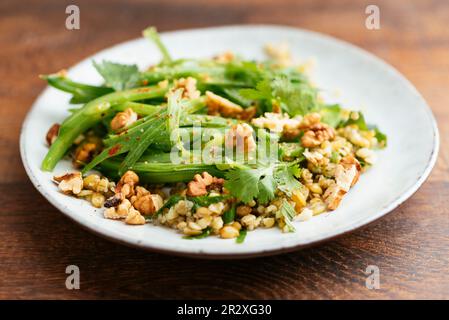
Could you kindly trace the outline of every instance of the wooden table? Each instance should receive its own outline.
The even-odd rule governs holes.
[[[449,89],[449,1],[293,1],[233,1],[229,0],[209,1],[106,1],[16,1],[2,0],[0,4],[0,251],[0,298],[62,298],[66,299],[151,298],[342,299],[449,298],[449,177],[448,173]],[[386,217],[363,229],[318,247],[279,256],[237,261],[203,261],[149,253],[110,243],[83,230],[56,210],[34,189],[23,169],[19,153],[19,133],[23,119],[35,98],[46,85],[36,75],[65,68],[101,49],[138,36],[144,27],[155,24],[160,31],[238,23],[267,23],[291,25],[326,33],[351,42],[374,53],[389,62],[413,82],[429,103],[437,117],[442,141],[438,162],[430,178],[412,198]],[[65,5],[76,2],[81,9],[81,30],[69,31],[65,28]],[[65,286],[65,267],[72,264],[79,266],[81,271],[81,289],[68,291]],[[365,7],[374,3],[380,7],[381,30],[365,29]],[[368,290],[365,285],[367,265],[377,265],[380,269],[380,290]]]

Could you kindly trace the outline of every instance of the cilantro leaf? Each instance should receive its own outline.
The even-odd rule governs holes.
[[[138,83],[140,75],[137,65],[126,65],[103,60],[101,63],[93,62],[94,66],[99,73],[104,78],[106,86],[110,87],[118,91],[136,87]]]
[[[324,108],[320,110],[321,116],[322,116],[321,121],[329,125],[334,128],[336,128],[342,120],[341,113],[341,109],[340,105],[336,104],[334,105],[328,105],[324,107]]]
[[[267,203],[275,197],[275,191],[278,189],[289,195],[296,189],[301,188],[302,184],[295,178],[299,173],[299,168],[296,164],[282,163],[273,163],[269,165],[262,164],[257,168],[240,167],[232,169],[225,174],[226,179],[225,186],[231,193],[232,195],[245,203],[249,202],[255,198],[259,203],[263,204]]]
[[[316,109],[318,105],[318,101],[317,90],[307,83],[292,83],[286,76],[279,76],[274,79],[271,84],[273,92],[273,96],[280,101],[282,107],[290,116],[304,115]]]
[[[226,180],[225,187],[232,192],[230,193],[235,196],[243,202],[248,203],[259,195],[259,181],[266,173],[270,174],[268,173],[266,168],[258,168],[254,169],[246,168],[235,168],[225,173]],[[269,191],[265,190],[265,195],[266,197]],[[267,187],[265,184],[263,188]]]
[[[277,167],[274,176],[276,182],[277,188],[283,192],[290,197],[294,190],[301,189],[302,185],[295,177],[300,176],[300,170],[299,166],[295,163],[293,164],[283,163]]]

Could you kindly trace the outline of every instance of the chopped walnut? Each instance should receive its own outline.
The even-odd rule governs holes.
[[[323,196],[326,205],[329,210],[335,210],[339,205],[343,197],[346,193],[346,191],[341,188],[337,183],[334,183],[326,189],[326,191]]]
[[[129,212],[132,207],[131,203],[129,200],[125,199],[115,208],[116,207],[110,207],[105,210],[104,214],[105,218],[112,219],[123,219],[127,217]]]
[[[145,215],[149,215],[153,214],[159,210],[163,205],[163,200],[161,196],[157,194],[152,194],[148,193],[139,197],[138,195],[137,197],[133,203],[134,207],[142,214]]]
[[[129,126],[133,123],[136,122],[138,117],[136,112],[134,112],[131,108],[127,108],[125,111],[117,113],[111,121],[110,126],[111,124],[111,129],[116,132],[122,131],[124,129]]]
[[[236,147],[236,152],[242,152],[247,153],[255,150],[257,146],[253,136],[253,130],[251,126],[245,123],[237,124],[233,126],[228,131],[225,136],[225,144],[226,148],[232,148]]]
[[[309,127],[307,131],[306,130],[301,138],[301,142],[303,146],[309,148],[318,146],[325,141],[332,140],[335,138],[335,130],[331,127],[326,124],[322,123],[318,123]]]
[[[145,219],[140,213],[140,212],[132,207],[131,207],[125,219],[125,223],[131,225],[141,225],[145,224],[146,220]]]
[[[204,172],[200,175],[201,174],[196,174],[193,179],[193,180],[188,183],[187,195],[192,196],[199,196],[206,195],[207,193],[207,188],[209,187],[213,187],[217,185],[223,185],[224,181],[223,179],[211,176],[208,172]]]
[[[254,117],[256,115],[257,109],[255,106],[250,106],[252,107],[245,108],[241,113],[236,116],[237,119],[247,121],[251,121]]]
[[[76,172],[72,173],[68,173],[60,176],[56,176],[52,179],[59,183],[58,186],[61,191],[65,193],[70,194],[70,193],[76,195],[80,193],[83,188],[83,181],[82,176],[80,172]]]
[[[191,77],[186,77],[188,78],[182,78],[175,80],[174,81],[174,86],[170,92],[176,91],[178,89],[183,89],[182,96],[182,98],[192,99],[196,99],[200,97],[201,94],[199,90],[197,90],[196,83],[197,85],[197,81],[195,78]]]
[[[213,93],[209,91],[206,91],[206,103],[208,110],[208,114],[213,115],[221,115],[225,117],[236,117],[242,113],[244,109],[240,106],[227,99]]]
[[[60,126],[60,125],[56,123],[51,126],[46,135],[46,140],[48,145],[50,146],[53,144],[57,137],[59,132]]]
[[[134,189],[135,185],[139,182],[139,178],[137,174],[130,170],[126,172],[125,173],[121,178],[115,189],[116,193],[116,194],[120,194],[122,198],[128,198],[134,195]]]
[[[96,143],[92,142],[87,142],[80,144],[76,149],[74,155],[72,163],[73,163],[74,167],[78,168],[83,165],[89,162],[94,156],[97,152],[99,147]]]

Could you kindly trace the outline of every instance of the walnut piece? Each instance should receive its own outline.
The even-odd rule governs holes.
[[[251,126],[246,123],[238,124],[231,127],[227,132],[225,136],[225,144],[226,148],[236,148],[236,153],[242,152],[247,153],[255,150],[257,146],[253,136],[253,130]]]
[[[304,147],[309,148],[316,147],[320,145],[325,141],[332,140],[335,138],[335,130],[331,127],[326,124],[322,123],[317,123],[312,125],[311,125],[301,138],[301,142]]]
[[[225,117],[236,117],[242,113],[244,109],[240,106],[227,99],[213,93],[209,91],[206,91],[206,103],[208,110],[208,115],[221,115]]]
[[[163,205],[163,200],[161,196],[157,194],[150,194],[149,191],[146,195],[136,196],[136,198],[133,203],[133,205],[141,214],[145,215],[149,215],[153,214],[159,210]]]
[[[76,195],[80,193],[83,188],[83,181],[82,176],[80,172],[76,172],[72,173],[68,173],[60,176],[56,176],[52,179],[59,183],[58,186],[61,191],[68,194],[72,194]]]
[[[127,108],[125,111],[117,113],[113,119],[111,121],[111,129],[116,132],[118,132],[124,129],[129,126],[136,121],[137,121],[137,113],[132,110],[131,108]]]
[[[170,90],[170,92],[176,91],[178,89],[183,89],[182,96],[182,98],[192,99],[196,99],[200,97],[201,94],[199,90],[197,90],[196,83],[197,85],[197,81],[195,78],[191,77],[186,77],[188,78],[182,78],[174,80],[174,85],[173,89]]]
[[[56,123],[51,126],[46,135],[46,141],[49,146],[50,146],[53,144],[57,137],[59,132],[60,126],[61,125]]]
[[[196,174],[193,179],[193,180],[188,183],[187,194],[187,195],[192,196],[199,196],[206,195],[207,193],[207,188],[209,187],[213,187],[217,185],[223,185],[224,181],[223,179],[211,176],[208,172],[204,172],[200,175],[201,174]]]
[[[131,225],[141,225],[145,224],[146,220],[145,219],[140,213],[140,212],[132,207],[131,207],[125,219],[125,223]]]
[[[134,195],[134,189],[135,185],[137,185],[139,181],[139,179],[138,175],[134,172],[130,170],[128,170],[121,178],[115,189],[116,194],[120,194],[121,198],[128,198]]]

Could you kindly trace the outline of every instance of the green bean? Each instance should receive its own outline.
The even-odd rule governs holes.
[[[40,78],[46,80],[48,84],[56,88],[61,90],[72,94],[73,96],[70,102],[75,104],[82,103],[86,103],[92,100],[109,93],[113,92],[113,89],[106,87],[89,85],[76,82],[69,79],[63,75],[56,73],[58,74],[45,75],[41,75]]]
[[[57,163],[64,155],[71,146],[74,140],[82,133],[96,125],[104,117],[111,106],[130,101],[146,99],[162,96],[166,93],[166,89],[157,86],[153,87],[145,87],[116,92],[111,93],[98,98],[88,103],[70,116],[63,122],[59,131],[57,138],[50,148],[46,156],[43,161],[41,166],[43,171],[49,171],[53,170]]]

